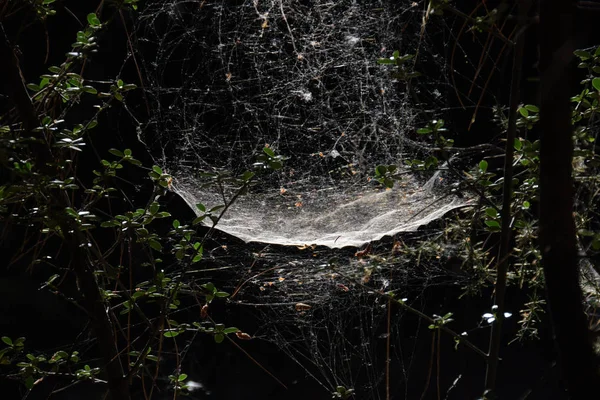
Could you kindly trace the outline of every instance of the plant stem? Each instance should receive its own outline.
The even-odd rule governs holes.
[[[522,64],[524,48],[524,34],[516,35],[516,43],[514,49],[510,95],[510,106],[506,142],[504,165],[503,200],[501,215],[501,240],[497,266],[494,304],[498,307],[496,313],[496,320],[492,326],[490,341],[488,363],[486,372],[485,385],[486,390],[495,390],[496,383],[505,307],[505,298],[507,283],[507,274],[509,263],[509,255],[512,247],[510,241],[512,235],[511,222],[512,187],[513,173],[514,143],[516,135],[516,126],[518,109],[520,98],[520,89],[522,70]],[[519,8],[519,31],[523,28],[530,5],[530,0],[520,1]]]

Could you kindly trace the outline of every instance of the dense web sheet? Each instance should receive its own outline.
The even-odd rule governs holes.
[[[379,57],[389,57],[397,47],[414,54],[418,46],[424,46],[429,36],[421,34],[422,10],[417,5],[403,2],[341,1],[254,1],[239,2],[150,2],[138,34],[143,64],[150,82],[145,91],[153,108],[153,119],[141,137],[176,181],[174,187],[192,206],[201,203],[211,206],[224,203],[216,187],[203,187],[196,172],[228,170],[237,173],[251,167],[257,155],[266,144],[288,158],[283,169],[261,180],[261,185],[236,202],[219,223],[219,229],[248,241],[294,245],[315,244],[333,247],[358,246],[403,231],[411,231],[464,204],[463,200],[442,194],[449,178],[409,175],[393,190],[387,191],[370,180],[376,164],[402,165],[405,159],[424,153],[415,144],[415,125],[429,109],[442,106],[442,91],[449,86],[440,78],[445,67],[441,56],[420,51],[421,63],[429,63],[436,75],[411,84],[411,90],[391,76],[394,69],[376,64]]]
[[[337,248],[348,246],[358,246],[401,232],[413,231],[442,216],[449,211],[465,204],[465,200],[444,194],[436,196],[430,187],[442,179],[436,173],[427,184],[423,185],[403,183],[390,190],[370,187],[357,188],[355,192],[347,190],[341,194],[335,187],[323,188],[318,187],[295,191],[293,185],[282,194],[280,190],[257,196],[252,194],[238,199],[227,211],[219,223],[218,228],[243,240],[284,245],[316,245]],[[181,190],[180,195],[194,208],[199,199],[187,190]],[[210,201],[218,205],[219,195],[203,193],[202,201]]]
[[[216,1],[148,0],[136,32],[137,59],[147,81],[145,92],[153,118],[141,131],[141,138],[161,166],[174,177],[173,188],[194,208],[200,202],[211,208],[234,196],[235,188],[206,185],[197,172],[230,171],[236,175],[250,169],[265,145],[287,158],[282,169],[260,176],[259,183],[227,209],[217,228],[250,243],[243,246],[226,243],[212,254],[241,284],[226,289],[233,291],[230,303],[258,314],[262,327],[253,336],[274,342],[331,393],[339,385],[356,389],[357,398],[384,398],[386,347],[391,353],[397,382],[407,382],[414,359],[420,322],[404,326],[404,313],[395,311],[387,324],[387,301],[357,283],[407,296],[411,305],[420,308],[419,294],[432,285],[456,282],[458,278],[445,269],[392,256],[391,247],[363,259],[356,258],[354,247],[405,231],[434,244],[444,236],[441,230],[424,226],[452,210],[467,205],[469,200],[449,193],[456,180],[449,171],[405,172],[391,191],[373,180],[375,165],[403,165],[406,160],[424,158],[432,153],[414,131],[444,110],[449,92],[454,93],[446,72],[448,27],[429,23],[423,31],[423,4],[409,1],[368,1],[276,0]],[[393,69],[377,64],[377,58],[388,57],[398,48],[403,55],[417,53],[424,77],[409,82],[393,79]],[[439,247],[441,260],[452,249]],[[242,258],[258,246],[250,261]],[[387,331],[392,337],[386,346]]]

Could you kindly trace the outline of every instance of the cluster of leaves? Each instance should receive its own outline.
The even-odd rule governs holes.
[[[539,323],[544,313],[543,288],[544,284],[540,252],[538,248],[538,222],[536,212],[539,200],[539,140],[528,140],[528,132],[534,129],[539,119],[539,107],[526,103],[518,108],[517,123],[518,135],[513,144],[514,152],[513,167],[515,171],[512,184],[513,189],[510,213],[512,217],[511,228],[514,245],[509,262],[508,283],[525,291],[530,299],[520,310],[520,329],[516,339],[537,337]],[[501,230],[502,194],[504,179],[501,171],[491,170],[487,159],[481,159],[470,170],[456,170],[454,175],[463,177],[454,190],[474,196],[478,201],[472,212],[464,213],[447,226],[442,236],[445,244],[429,241],[418,248],[419,260],[429,257],[434,261],[447,251],[443,248],[452,248],[454,256],[462,261],[462,269],[472,277],[471,283],[465,287],[465,293],[476,293],[495,282],[496,265],[493,250]],[[600,48],[589,50],[581,50],[574,52],[580,61],[579,67],[587,70],[587,77],[581,82],[582,88],[580,93],[572,98],[575,152],[573,164],[576,184],[577,200],[575,214],[582,249],[590,256],[595,256],[600,250],[600,222],[595,211],[598,200],[598,188],[600,160],[595,150],[597,113],[600,97]],[[417,130],[417,134],[430,137],[437,152],[452,153],[453,139],[447,139],[443,120],[433,120]],[[390,189],[403,172],[399,167],[393,165],[375,167],[375,179]],[[434,171],[441,167],[439,158],[433,153],[423,159],[405,160],[408,169],[419,171]],[[499,108],[495,120],[505,129],[508,121]],[[455,168],[453,163],[449,162],[443,168],[450,169]],[[411,252],[406,248],[402,254]]]
[[[35,258],[30,261],[34,265],[45,265],[56,269],[56,273],[50,273],[43,288],[65,298],[72,298],[67,291],[70,276],[92,284],[92,289],[81,284],[75,301],[93,317],[98,317],[86,302],[97,291],[103,304],[102,310],[110,310],[110,316],[101,311],[100,318],[106,318],[105,325],[117,320],[124,337],[139,337],[135,342],[127,341],[125,353],[130,361],[121,376],[140,377],[147,372],[146,363],[157,363],[166,355],[160,351],[152,352],[152,348],[162,349],[165,339],[173,340],[185,332],[198,332],[211,335],[218,344],[231,334],[242,340],[251,337],[238,329],[218,323],[209,314],[209,306],[214,300],[227,298],[228,294],[209,282],[196,284],[177,271],[203,261],[206,236],[197,229],[198,225],[210,221],[215,226],[229,205],[252,184],[256,173],[248,171],[237,178],[228,173],[205,173],[211,183],[222,187],[226,183],[237,187],[236,197],[209,209],[202,204],[196,205],[201,214],[188,226],[175,219],[171,221],[172,230],[164,234],[158,221],[172,217],[161,205],[161,199],[171,188],[173,178],[158,166],[144,167],[129,149],[110,149],[110,158],[100,160],[91,182],[81,180],[77,157],[85,150],[86,138],[98,125],[99,116],[108,109],[126,101],[126,93],[137,88],[116,78],[104,91],[96,88],[103,83],[90,83],[83,76],[85,64],[97,50],[96,38],[104,26],[95,14],[88,14],[86,28],[77,33],[76,41],[62,64],[49,67],[38,83],[28,85],[38,121],[36,126],[28,129],[21,119],[0,125],[0,162],[9,179],[0,186],[0,220],[7,224],[25,225],[43,236],[33,244]],[[0,349],[0,364],[13,366],[27,389],[32,389],[45,376],[61,373],[76,382],[103,376],[105,362],[82,360],[76,350],[60,350],[50,354],[27,349],[25,338],[2,337],[4,347]],[[129,182],[120,177],[127,168],[145,168],[152,183],[146,206],[118,212],[113,200],[128,200],[126,192]],[[180,309],[184,297],[196,302],[201,310],[199,321],[176,321],[171,314]],[[259,169],[280,169],[285,158],[266,146],[258,160]],[[171,388],[178,392],[185,391],[187,374],[170,376]],[[94,103],[95,113],[87,119],[73,109],[81,104]],[[51,255],[46,243],[58,243],[70,250],[69,254]],[[38,13],[46,9],[54,1],[46,0],[38,5]],[[129,0],[124,4],[136,9],[138,0]],[[107,337],[96,337],[101,347]],[[133,261],[132,252],[140,254],[139,260]],[[119,343],[113,335],[109,347]],[[107,245],[102,237],[112,237]]]

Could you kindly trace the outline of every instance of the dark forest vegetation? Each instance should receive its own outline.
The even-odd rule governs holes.
[[[194,215],[173,192],[173,177],[154,162],[137,139],[151,113],[148,82],[135,54],[132,28],[145,2],[130,0],[81,5],[59,0],[0,2],[0,53],[2,78],[2,116],[0,120],[0,222],[2,230],[4,313],[9,316],[1,326],[0,368],[3,392],[14,398],[178,398],[224,398],[214,386],[215,397],[199,394],[185,360],[196,357],[202,369],[213,370],[225,357],[223,347],[247,362],[244,373],[251,369],[283,389],[290,385],[261,356],[259,346],[255,352],[244,350],[257,341],[226,308],[253,277],[228,278],[229,267],[218,264],[212,255],[228,247],[217,239],[219,221],[242,196],[252,196],[252,190],[287,163],[287,156],[264,142],[246,171],[202,171],[202,180],[224,196],[220,206],[198,205]],[[491,76],[498,68],[484,69],[486,61],[504,59],[509,83],[500,86],[493,117],[500,137],[463,145],[454,124],[441,111],[412,132],[423,151],[400,164],[371,165],[373,179],[389,189],[399,186],[407,173],[430,177],[442,171],[456,180],[449,194],[469,198],[469,203],[438,222],[437,236],[423,239],[398,234],[384,254],[385,242],[334,254],[321,267],[335,282],[339,293],[361,292],[367,308],[384,308],[383,348],[382,370],[368,392],[336,376],[314,398],[407,398],[420,398],[396,387],[392,343],[392,314],[404,313],[406,322],[425,323],[425,354],[417,354],[426,367],[413,375],[421,398],[510,398],[501,377],[509,361],[502,356],[516,346],[524,348],[553,340],[563,380],[556,398],[582,398],[595,391],[598,369],[596,338],[600,236],[597,212],[598,190],[597,111],[600,100],[600,49],[588,40],[584,16],[597,13],[594,2],[479,2],[465,6],[447,0],[415,2],[422,9],[421,34],[437,19],[459,18],[463,25],[455,30],[455,44],[465,35],[482,35],[486,44],[481,53],[468,54]],[[438,265],[461,279],[449,293],[438,316],[410,297],[414,294],[377,284],[377,273],[399,273],[404,266]],[[407,96],[418,97],[416,81],[428,78],[419,71],[419,48],[410,54],[386,50],[392,56],[375,59]],[[460,395],[455,381],[441,375],[441,360],[451,354],[469,353],[479,372]],[[539,85],[523,95],[525,63],[533,58],[539,63]],[[484,87],[476,108],[462,111],[474,123],[488,89]],[[289,306],[303,317],[317,307],[297,301]],[[246,393],[246,398],[291,398],[290,394],[271,395]],[[45,308],[18,308],[19,303],[45,303]],[[343,267],[345,257],[351,259],[356,272]],[[201,12],[205,2],[191,2],[199,10],[186,12]],[[553,352],[543,367],[552,369]],[[532,376],[529,387],[536,387],[538,376]],[[308,245],[300,251],[320,251]],[[453,71],[454,53],[447,61]],[[352,358],[352,347],[342,357]]]

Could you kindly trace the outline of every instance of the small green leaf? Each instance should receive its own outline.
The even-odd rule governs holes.
[[[520,107],[522,108],[518,108],[520,109],[518,110],[520,114],[524,117],[528,117],[529,115],[529,111],[524,107]]]
[[[575,53],[574,54],[582,60],[586,60],[592,58],[592,56],[590,52],[582,50],[577,50],[573,52]]]
[[[163,172],[161,168],[159,166],[155,165],[152,168],[152,169],[156,174],[161,175],[163,174]]]
[[[39,86],[35,84],[27,84],[26,87],[31,90],[35,92],[38,92],[40,90],[40,86]]]
[[[121,151],[117,149],[112,148],[108,150],[109,152],[110,153],[118,157],[124,157],[124,155]]]
[[[500,228],[500,225],[497,221],[493,220],[486,220],[485,223],[488,227],[493,228]]]
[[[534,105],[529,104],[524,106],[528,111],[537,113],[538,111],[539,113],[539,109],[538,107]]]
[[[383,176],[385,175],[387,171],[387,167],[384,165],[380,165],[376,167],[375,171],[377,176]]]
[[[178,228],[180,227],[180,221],[176,219],[174,220],[173,220],[172,224],[173,228],[177,229]]]
[[[91,86],[83,86],[81,89],[85,92],[91,94],[96,95],[97,93],[97,89]]]
[[[178,381],[181,382],[185,380],[186,378],[187,380],[188,375],[184,373],[183,373],[178,376]]]
[[[594,232],[589,230],[583,229],[582,229],[578,231],[578,234],[581,236],[585,236],[589,237],[594,236]]]
[[[160,207],[159,203],[155,202],[153,202],[150,206],[149,210],[150,214],[154,215],[158,212]]]
[[[514,149],[518,151],[522,149],[522,143],[519,138],[515,138],[514,141]]]
[[[150,239],[148,242],[151,248],[157,251],[161,251],[162,249],[162,245],[157,241],[153,239]]]
[[[479,166],[480,170],[485,173],[487,170],[488,166],[488,162],[486,160],[482,160],[481,162],[480,160]]]
[[[2,342],[3,342],[8,345],[11,346],[13,345],[12,339],[6,336],[4,336],[1,338]]]
[[[270,162],[269,163],[269,167],[274,170],[278,170],[282,168],[283,166],[283,164],[279,161],[272,161]]]
[[[179,335],[179,332],[177,331],[166,331],[168,332],[164,332],[163,335],[164,337],[171,338],[175,337]]]
[[[35,381],[32,375],[30,375],[25,378],[25,383],[24,381],[25,387],[29,390],[31,390],[33,387],[35,383]]]
[[[228,327],[230,328],[225,328],[223,331],[224,334],[227,334],[239,332],[239,329],[235,327]]]
[[[247,181],[248,181],[254,177],[255,173],[250,171],[245,171],[241,177],[242,180]]]
[[[216,343],[222,343],[225,337],[225,335],[221,333],[219,333],[214,335],[214,339]]]
[[[419,128],[417,131],[418,134],[428,134],[432,132],[433,130],[431,128],[427,127],[423,128]]]
[[[224,297],[228,297],[230,293],[224,292],[219,291],[214,294],[217,297],[223,298]]]
[[[94,13],[91,13],[87,15],[87,20],[90,26],[97,27],[101,25],[101,23],[100,21]]]
[[[599,91],[600,91],[600,78],[595,78],[592,80],[592,84],[595,89]]]
[[[274,152],[271,148],[267,147],[264,147],[263,150],[264,153],[270,157],[274,158],[275,157],[275,153]]]
[[[498,217],[498,213],[496,209],[492,207],[490,207],[485,210],[486,215],[487,215],[492,218],[496,218]]]

